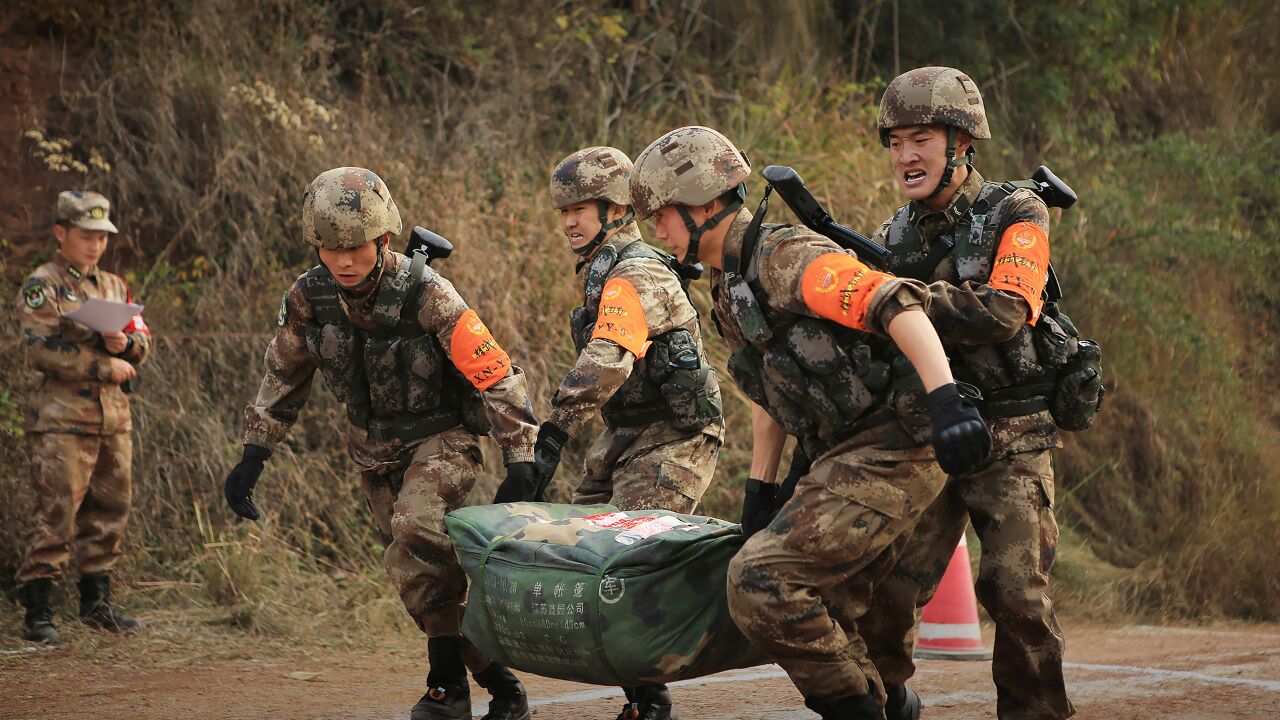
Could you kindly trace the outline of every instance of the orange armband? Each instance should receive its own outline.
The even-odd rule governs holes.
[[[805,305],[817,315],[857,330],[868,331],[866,315],[871,300],[876,290],[890,275],[874,270],[851,255],[840,253],[830,253],[821,256],[807,266],[802,277],[802,295]]]
[[[476,389],[483,391],[505,377],[511,364],[509,356],[498,344],[488,329],[474,310],[469,309],[457,321],[450,339],[450,354],[452,362],[468,379]]]
[[[1034,325],[1038,320],[1043,304],[1042,294],[1047,282],[1050,254],[1047,233],[1039,226],[1030,222],[1018,222],[1007,228],[1002,237],[996,253],[989,284],[995,289],[1014,293],[1026,299],[1031,311],[1029,323]]]
[[[631,282],[623,278],[613,278],[606,283],[603,289],[595,326],[592,335],[592,339],[602,338],[613,342],[630,352],[637,357],[642,357],[647,348],[648,332],[647,323],[638,293]]]

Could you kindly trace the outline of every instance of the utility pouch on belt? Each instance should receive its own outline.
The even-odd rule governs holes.
[[[714,377],[714,370],[709,366],[700,367],[696,353],[678,358],[669,365],[671,372],[668,378],[660,387],[671,411],[672,424],[681,429],[693,429],[701,427],[721,415],[721,396]]]
[[[665,355],[665,363],[660,372],[666,376],[659,386],[662,395],[669,409],[672,423],[680,429],[696,429],[721,416],[722,407],[720,392],[713,368],[701,363],[696,343],[690,333],[684,330],[675,330],[666,335],[662,348],[665,352],[656,354],[649,362],[656,362],[659,355]]]
[[[1068,333],[1055,317],[1042,314],[1032,332],[1032,338],[1040,364],[1047,368],[1054,369],[1063,367],[1069,359],[1077,353],[1079,342],[1077,338]]]
[[[1060,429],[1068,431],[1081,431],[1090,427],[1094,416],[1101,408],[1105,394],[1101,371],[1101,348],[1095,341],[1081,339],[1078,343],[1078,351],[1062,369],[1053,392],[1050,411],[1055,423]]]

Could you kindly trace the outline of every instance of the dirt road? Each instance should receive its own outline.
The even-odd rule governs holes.
[[[69,642],[61,649],[30,651],[17,640],[0,641],[0,718],[46,719],[75,718],[156,720],[174,718],[353,720],[404,718],[423,689],[425,645],[415,638],[398,638],[382,646],[354,650],[290,645],[207,626],[194,628],[174,620],[154,619],[141,635],[125,640],[72,625],[64,627]],[[1173,719],[1280,718],[1280,625],[1190,627],[1106,626],[1068,621],[1068,687],[1082,719],[1168,718]],[[813,720],[778,667],[764,666],[677,684],[672,691],[686,720]],[[986,662],[923,661],[915,685],[925,699],[927,720],[994,718],[994,692]],[[526,676],[537,720],[614,718],[621,704],[621,691]],[[484,712],[483,691],[474,688],[477,717]]]

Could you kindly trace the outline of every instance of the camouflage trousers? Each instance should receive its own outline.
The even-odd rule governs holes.
[[[478,437],[461,426],[404,446],[386,462],[372,463],[369,458],[353,453],[359,467],[362,487],[385,547],[384,562],[388,575],[397,588],[406,610],[428,637],[458,636],[468,583],[445,529],[444,516],[462,505],[473,486],[483,463]]]
[[[58,577],[68,565],[73,547],[81,575],[108,573],[119,561],[130,506],[132,445],[130,434],[88,435],[49,432],[29,434],[33,465],[32,481],[36,494],[35,523],[29,539],[27,552],[17,574],[18,582]]]
[[[702,429],[695,431],[676,431],[664,423],[628,428],[608,428],[592,445],[585,459],[583,480],[573,495],[573,504],[610,503],[622,510],[663,509],[681,513],[691,513],[708,487],[715,471],[723,432],[722,421],[718,419]]]
[[[883,685],[859,631],[877,581],[890,571],[903,544],[897,540],[909,534],[917,519],[942,489],[946,477],[934,461],[931,446],[915,443],[897,421],[858,433],[817,459],[772,523],[749,539],[730,564],[728,578],[729,611],[743,633],[782,667],[806,699],[829,700],[871,693],[884,703]]]
[[[1064,648],[1062,633],[1046,593],[1058,543],[1058,529],[1052,509],[1053,481],[1050,449],[1005,455],[966,477],[951,479],[936,501],[925,511],[893,571],[878,586],[863,632],[873,660],[885,682],[902,686],[914,673],[913,653],[918,612],[933,596],[970,518],[982,547],[976,595],[996,625],[992,672],[997,691],[997,716],[1003,720],[1060,719],[1075,714],[1066,693],[1062,667]]]

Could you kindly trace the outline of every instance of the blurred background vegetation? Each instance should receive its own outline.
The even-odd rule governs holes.
[[[442,267],[530,376],[538,412],[574,360],[566,315],[579,298],[572,262],[545,195],[549,173],[560,158],[583,145],[612,144],[634,155],[661,132],[693,122],[718,127],[747,151],[756,165],[794,165],[840,220],[869,232],[901,203],[873,128],[879,93],[897,72],[925,64],[953,64],[979,81],[996,138],[979,146],[977,165],[988,178],[1022,178],[1043,161],[1078,189],[1081,203],[1053,220],[1054,261],[1066,285],[1066,307],[1083,333],[1102,342],[1109,396],[1093,430],[1068,437],[1058,460],[1057,508],[1065,540],[1055,572],[1063,604],[1082,613],[1280,619],[1280,372],[1277,193],[1280,189],[1280,96],[1277,91],[1280,15],[1270,1],[1150,0],[1044,3],[986,0],[941,4],[919,0],[591,0],[580,2],[337,0],[83,3],[19,0],[0,12],[0,167],[8,181],[0,213],[0,290],[13,299],[25,274],[50,256],[53,201],[58,190],[86,186],[110,196],[121,229],[103,265],[126,276],[159,343],[135,397],[135,507],[124,574],[131,608],[203,608],[215,620],[267,634],[358,638],[377,628],[411,629],[380,569],[380,549],[341,440],[343,413],[319,388],[287,444],[269,463],[257,495],[268,517],[259,525],[235,522],[221,497],[222,478],[238,458],[242,408],[255,394],[281,291],[315,259],[299,238],[301,191],[314,175],[336,165],[367,165],[386,179],[408,224],[426,225],[452,239],[458,250]],[[32,383],[12,321],[0,335],[0,585],[10,592],[31,502],[22,432],[24,398]],[[749,455],[745,398],[728,389],[730,435],[702,512],[735,519]],[[486,472],[471,500],[486,501],[498,483],[499,453],[489,444]],[[588,438],[576,440],[554,490],[563,499]],[[724,368],[725,346],[713,337],[712,356]]]

